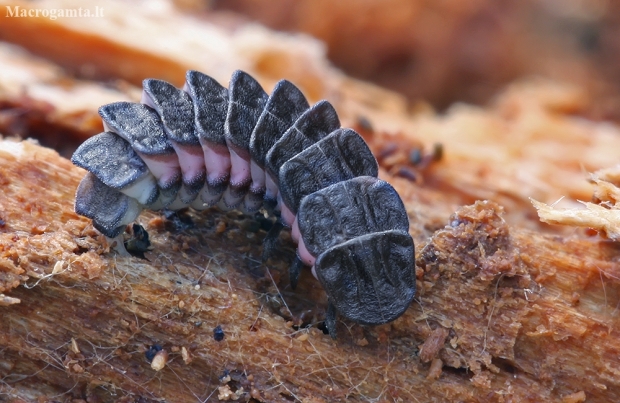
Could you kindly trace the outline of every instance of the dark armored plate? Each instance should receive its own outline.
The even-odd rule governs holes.
[[[125,227],[121,220],[132,210],[140,211],[141,209],[135,200],[118,191],[107,186],[91,173],[89,171],[79,184],[76,194],[75,207],[76,213],[89,218],[93,220],[93,224],[95,228],[108,237],[113,238],[122,232]]]
[[[316,257],[332,246],[342,243],[365,234],[393,230],[408,232],[409,222],[404,205],[398,194],[390,184],[382,180],[372,177],[364,176],[337,183],[306,196],[301,202],[297,216],[299,228],[306,247],[311,254]]]
[[[211,143],[225,145],[225,131],[224,127],[228,110],[228,90],[212,78],[202,73],[191,70],[186,75],[187,89],[193,101],[195,122],[196,129],[198,137],[206,140]]]
[[[297,87],[287,80],[282,80],[277,83],[264,108],[252,133],[250,140],[250,153],[252,158],[260,167],[264,166],[267,153],[276,142],[287,130],[309,107],[309,105],[303,94]]]
[[[118,102],[100,106],[99,111],[100,115],[110,129],[118,134],[129,142],[135,151],[147,155],[167,155],[176,153],[164,131],[163,124],[158,114],[150,107],[140,103]]]
[[[194,117],[194,106],[190,95],[184,91],[163,80],[147,79],[143,81],[143,88],[153,104],[155,110],[160,116],[168,135],[171,140],[183,145],[199,145],[199,141],[196,133]]]
[[[106,185],[115,189],[121,189],[129,185],[149,172],[148,167],[132,148],[129,142],[114,133],[108,132],[104,132],[88,139],[78,147],[71,159],[72,163],[92,173]]]
[[[229,85],[229,101],[227,117],[225,125],[225,134],[227,143],[235,149],[235,152],[243,154],[242,156],[249,158],[250,139],[255,126],[268,100],[268,96],[257,81],[253,77],[242,71],[238,70],[234,72]]]
[[[309,109],[304,112],[294,123],[278,140],[268,152],[265,161],[265,167],[275,180],[278,180],[278,172],[284,163],[304,150],[322,139],[340,127],[340,122],[336,112],[332,105],[326,101],[320,101]]]
[[[400,231],[386,231],[361,236],[329,249],[319,256],[315,264],[316,273],[328,296],[329,301],[341,315],[361,324],[374,325],[386,323],[399,317],[410,305],[415,295],[416,285],[414,267],[414,246],[412,238],[408,233]]]
[[[285,163],[279,172],[280,191],[282,199],[291,211],[296,214],[302,199],[306,196],[335,183],[347,180],[359,176],[371,176],[376,177],[378,173],[378,166],[376,160],[364,140],[352,129],[338,129]]]

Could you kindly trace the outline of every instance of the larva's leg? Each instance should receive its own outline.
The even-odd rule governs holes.
[[[268,260],[268,258],[272,256],[274,251],[276,250],[279,242],[279,237],[280,233],[284,227],[282,223],[278,219],[273,225],[267,234],[263,242],[263,248],[262,261],[264,262]]]
[[[294,259],[289,270],[289,278],[291,287],[294,291],[296,289],[301,271],[304,267],[304,264],[298,255],[296,254]]]
[[[326,313],[325,321],[325,325],[331,338],[335,340],[337,335],[336,328],[336,321],[337,311],[335,306],[328,300],[328,305]]]
[[[271,214],[274,213],[277,205],[278,195],[279,191],[276,182],[273,178],[271,174],[266,173],[266,190],[263,201],[265,209]]]
[[[316,257],[311,254],[308,250],[305,244],[303,237],[300,237],[297,249],[297,255],[305,265],[313,268],[316,260]]]

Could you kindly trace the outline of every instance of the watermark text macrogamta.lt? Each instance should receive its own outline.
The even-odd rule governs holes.
[[[5,6],[6,10],[5,16],[8,18],[48,18],[51,20],[55,20],[59,18],[104,18],[104,10],[101,6],[96,6],[94,8],[85,8],[81,7],[77,8],[24,8],[20,6]]]

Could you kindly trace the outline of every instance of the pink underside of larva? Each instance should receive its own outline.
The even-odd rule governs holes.
[[[270,174],[266,174],[265,182],[266,188],[265,194],[265,198],[273,200],[277,200],[279,191],[277,184],[273,179]]]
[[[250,162],[249,158],[245,159],[238,154],[232,147],[229,147],[231,162],[230,183],[235,186],[238,186],[248,182],[251,178]]]
[[[296,218],[295,215],[281,199],[282,198],[278,197],[278,204],[280,207],[281,215],[281,219],[284,225],[289,226],[287,227],[292,227]]]
[[[157,108],[155,104],[149,95],[143,89],[142,93],[141,100],[140,102],[156,110],[157,110]]]
[[[251,179],[249,154],[247,159],[242,157],[229,145],[229,149],[231,160],[231,168],[229,186],[225,191],[223,196],[218,205],[221,209],[226,210],[237,208],[244,198],[246,194],[238,194],[230,189],[233,187],[240,187],[246,185]]]
[[[150,171],[157,180],[160,187],[162,188],[166,188],[178,178],[181,171],[178,158],[176,154],[158,155],[156,156],[152,155],[148,155],[138,152],[138,154],[147,165]]]
[[[299,243],[300,236],[300,232],[298,222],[297,215],[294,220],[294,222],[291,228],[291,237],[295,243]]]
[[[297,253],[299,257],[305,265],[313,267],[313,275],[314,273],[314,266],[316,259],[307,249],[304,242],[303,237],[300,237],[297,249]]]
[[[255,193],[264,192],[266,183],[265,173],[264,169],[259,166],[253,159],[250,160],[250,166],[252,181],[251,189],[253,189]]]
[[[201,141],[207,174],[207,181],[210,183],[216,183],[229,174],[231,167],[231,159],[229,151],[226,146],[218,145],[212,145],[205,142]]]
[[[195,181],[195,179],[205,172],[205,160],[202,147],[198,145],[194,146],[182,145],[173,141],[171,142],[177,154],[183,177],[183,181],[186,183],[191,183]]]

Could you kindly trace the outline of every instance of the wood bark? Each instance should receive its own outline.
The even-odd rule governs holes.
[[[284,37],[266,31],[252,41],[204,21],[198,22],[180,14],[154,15],[138,7],[109,3],[103,31],[79,20],[0,19],[0,36],[58,62],[65,57],[64,48],[49,46],[54,34],[76,45],[73,67],[91,59],[109,75],[136,83],[145,75],[172,79],[162,73],[175,64],[174,81],[180,81],[186,68],[198,68],[226,83],[228,73],[240,66],[257,75],[267,89],[278,78],[297,78],[313,100],[325,97],[333,101],[347,126],[353,126],[364,135],[382,165],[381,177],[392,182],[405,201],[415,242],[418,294],[412,307],[395,322],[371,328],[340,320],[335,341],[321,331],[327,301],[319,283],[305,270],[295,291],[289,289],[287,269],[294,255],[294,245],[285,232],[278,254],[263,264],[261,258],[264,220],[215,210],[198,213],[190,211],[169,217],[150,212],[139,217],[154,244],[145,259],[118,256],[88,220],[73,213],[73,195],[84,172],[52,150],[30,141],[0,141],[0,397],[3,401],[283,401],[328,402],[334,401],[601,402],[620,401],[619,245],[580,230],[541,225],[528,197],[551,203],[562,195],[587,200],[592,192],[583,173],[613,165],[620,147],[620,130],[612,124],[586,121],[570,115],[586,100],[581,89],[537,80],[509,86],[488,109],[461,105],[440,116],[430,112],[410,115],[399,96],[347,78],[330,68],[309,39]],[[105,85],[87,80],[75,80],[49,61],[41,61],[3,45],[2,66],[21,65],[24,73],[0,82],[3,104],[37,111],[54,127],[69,127],[79,140],[98,128],[96,122],[82,128],[71,116],[97,116],[90,103],[109,103]],[[235,51],[200,69],[200,61],[180,54],[197,44],[180,33],[175,51],[156,51],[146,41],[131,42],[128,31],[159,42],[171,33],[147,28],[164,22],[172,27],[195,23],[207,44],[211,38],[229,41]],[[63,115],[72,88],[92,87],[85,105]],[[128,83],[109,91],[132,100],[140,91]],[[120,22],[129,14],[146,29],[136,33]],[[434,143],[443,144],[442,160],[428,158]],[[421,151],[423,163],[411,164],[408,156]],[[161,347],[154,369],[146,358]],[[141,64],[137,56],[155,59],[168,62]],[[41,34],[37,38],[20,35],[36,28]],[[217,342],[213,331],[219,326],[225,335]],[[130,71],[111,61],[129,60]],[[9,90],[22,77],[22,92]],[[110,59],[93,56],[101,48]],[[4,132],[15,126],[0,120]],[[56,97],[42,97],[42,86]],[[68,7],[75,3],[53,2]]]

